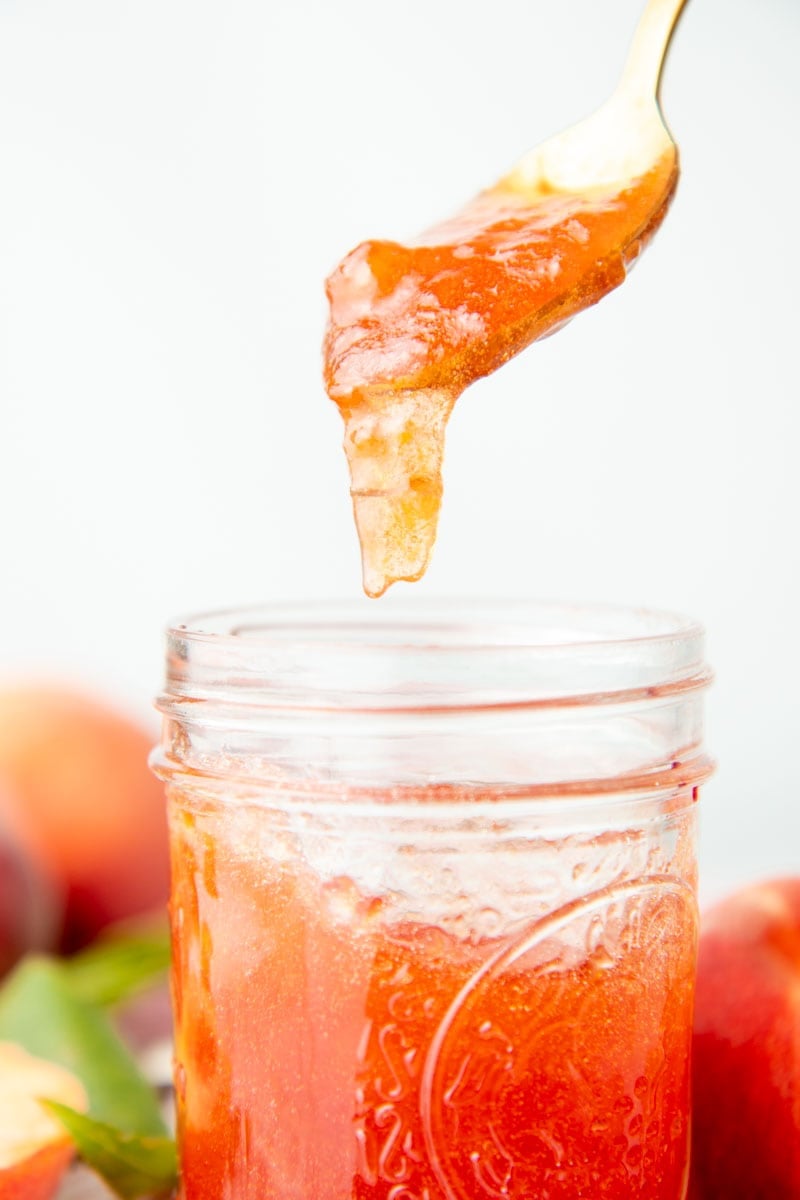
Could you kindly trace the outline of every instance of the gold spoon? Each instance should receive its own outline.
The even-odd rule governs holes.
[[[528,196],[536,192],[584,193],[598,187],[621,186],[645,174],[668,153],[677,165],[677,148],[663,120],[659,100],[660,81],[671,37],[686,0],[650,0],[638,24],[620,81],[612,95],[595,113],[526,154],[497,186],[523,192]]]
[[[442,490],[441,470],[446,423],[454,403],[464,388],[617,287],[664,217],[678,180],[678,151],[663,121],[657,93],[670,38],[685,0],[650,0],[638,25],[620,83],[608,101],[591,116],[525,155],[507,175],[450,219],[404,245],[385,241],[365,241],[345,258],[327,280],[331,311],[325,346],[326,387],[343,414],[355,518],[361,543],[365,591],[377,597],[396,579],[417,580],[425,570],[434,543]]]

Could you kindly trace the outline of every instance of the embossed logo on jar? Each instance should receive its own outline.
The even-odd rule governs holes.
[[[425,994],[408,960],[409,947],[399,940],[386,942],[395,952],[375,966],[369,1010],[381,1014],[380,1019],[371,1021],[365,1027],[359,1049],[359,1068],[354,1125],[357,1148],[357,1176],[371,1187],[379,1186],[389,1200],[431,1200],[427,1187],[418,1192],[410,1185],[424,1163],[426,1155],[419,1123],[417,1099],[422,1065],[419,1042],[419,1029],[431,1026],[433,998]]]
[[[603,1186],[603,1194],[624,1197],[679,1194],[686,1160],[689,1047],[697,908],[691,891],[676,879],[656,876],[614,886],[572,903],[506,941],[465,981],[433,1033],[419,1079],[419,1104],[426,1157],[433,1176],[447,1200],[528,1200],[546,1186],[553,1200]]]

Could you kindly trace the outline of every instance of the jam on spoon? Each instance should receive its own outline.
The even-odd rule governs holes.
[[[461,212],[404,244],[383,240],[363,242],[341,261],[327,281],[330,315],[324,348],[326,387],[343,416],[355,520],[361,545],[364,590],[378,597],[396,580],[416,580],[424,573],[433,547],[442,492],[442,463],[445,427],[454,403],[466,387],[616,288],[663,220],[678,181],[678,152],[663,122],[658,101],[659,80],[672,32],[685,0],[650,0],[640,21],[620,83],[608,101],[593,115],[525,155],[507,175],[467,204]]]

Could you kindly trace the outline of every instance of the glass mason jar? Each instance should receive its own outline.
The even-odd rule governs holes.
[[[708,682],[701,629],[673,615],[602,607],[385,603],[237,611],[196,618],[170,630],[158,773],[169,783],[177,1105],[183,1196],[188,1200],[523,1200],[592,1197],[682,1200],[686,1190],[689,1131],[689,1061],[697,926],[695,838],[697,793],[711,769],[702,744],[703,694]]]

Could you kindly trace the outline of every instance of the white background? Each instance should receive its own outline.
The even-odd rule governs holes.
[[[325,316],[322,280],[341,255],[365,236],[404,237],[445,216],[537,142],[587,113],[612,90],[641,0],[337,0],[0,0],[0,512],[2,516],[0,668],[7,674],[62,677],[99,689],[133,711],[148,715],[161,671],[161,631],[168,618],[187,610],[281,598],[357,595],[360,573],[337,415],[321,387],[319,349]],[[673,45],[661,98],[682,153],[683,179],[666,225],[630,280],[602,304],[470,391],[455,408],[448,439],[445,504],[435,558],[419,594],[487,593],[620,601],[684,610],[704,620],[717,679],[709,701],[709,743],[721,765],[705,796],[702,852],[706,898],[744,879],[800,867],[798,573],[800,493],[797,349],[800,281],[800,4],[795,0],[690,0]]]

